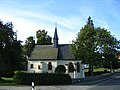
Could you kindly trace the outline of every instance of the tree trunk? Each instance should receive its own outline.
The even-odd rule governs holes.
[[[112,74],[112,63],[110,61],[110,71]]]
[[[89,75],[92,76],[93,76],[93,65],[90,64],[89,69]]]

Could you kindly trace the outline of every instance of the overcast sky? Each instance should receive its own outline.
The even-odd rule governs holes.
[[[115,35],[115,38],[116,36],[119,41],[120,39],[120,14],[120,0],[0,0],[0,18],[4,23],[8,22],[12,22],[14,26],[14,31],[17,31],[18,39],[24,41],[25,41],[27,37],[32,36],[36,36],[36,31],[40,29],[45,29],[52,38],[54,33],[55,27],[55,23],[57,20],[57,26],[59,41],[59,43],[71,43],[72,40],[75,39],[75,38],[77,34],[80,30],[86,23],[88,17],[91,16],[92,19],[95,27],[103,27],[107,29],[111,32],[112,35]]]

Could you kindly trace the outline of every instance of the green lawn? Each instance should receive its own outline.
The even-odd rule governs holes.
[[[101,72],[105,70],[110,71],[109,69],[103,68],[94,68],[94,72],[99,72],[97,71]],[[89,69],[84,69],[85,72],[88,72]]]
[[[97,71],[101,72],[105,70],[110,71],[109,69],[103,68],[98,68],[94,69],[94,72],[99,72]]]
[[[110,70],[105,68],[94,68],[93,72],[93,76],[104,74],[110,72]],[[90,75],[90,73],[88,73],[89,69],[84,69],[85,75],[87,77],[91,76]],[[106,70],[108,71],[103,71]]]
[[[13,82],[13,78],[5,78],[3,76],[1,81],[0,79],[0,86],[15,86],[17,85]]]

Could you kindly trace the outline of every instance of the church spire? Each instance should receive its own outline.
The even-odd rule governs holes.
[[[55,29],[53,41],[54,47],[55,48],[59,47],[58,46],[58,41],[57,28],[57,21],[55,24]]]

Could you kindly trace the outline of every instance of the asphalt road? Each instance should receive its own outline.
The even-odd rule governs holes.
[[[35,86],[35,90],[88,90],[88,89],[93,87],[91,86],[87,86],[73,85],[69,85],[71,86],[68,85],[66,86]],[[0,86],[0,90],[31,90],[33,89],[29,86]]]
[[[87,90],[120,90],[120,73],[117,73],[116,77],[113,77],[106,81],[100,83],[96,85],[93,85],[95,86]]]
[[[35,86],[35,90],[120,90],[120,73],[119,73],[115,76],[117,77],[113,77],[107,80],[100,83],[98,83],[94,85],[73,85],[59,86]],[[32,90],[31,87],[32,86],[0,86],[0,90]]]

